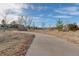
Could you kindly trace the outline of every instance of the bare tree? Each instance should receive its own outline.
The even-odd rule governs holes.
[[[9,15],[10,11],[9,9],[8,9],[4,11],[3,14],[0,15],[2,16],[5,21],[6,19],[6,23],[10,22],[7,20],[7,16]]]
[[[26,27],[27,26],[27,22],[28,16],[23,16],[24,26]]]
[[[45,24],[46,26],[45,22],[41,22],[41,27],[44,28],[45,28]]]
[[[33,29],[36,29],[35,22],[32,22],[32,25]]]
[[[16,28],[17,26],[17,25],[16,21],[13,21],[10,23],[12,28]]]
[[[23,25],[23,16],[19,16],[18,19],[18,24]]]
[[[11,24],[14,25],[16,24],[16,21],[12,21]]]
[[[32,23],[32,17],[30,16],[24,16],[24,25],[27,27],[28,31],[31,27]]]
[[[32,16],[31,18],[29,15],[28,19],[27,23],[28,21],[28,26],[31,27],[32,21]]]
[[[27,18],[29,17],[25,16],[19,16],[18,19],[18,23],[25,26],[27,25]]]
[[[6,22],[4,19],[1,21],[3,30],[4,32],[7,27]]]
[[[27,27],[29,31],[30,27],[31,29],[32,21],[32,17],[28,16],[19,16],[18,18],[18,22],[20,25],[24,25],[24,27]]]

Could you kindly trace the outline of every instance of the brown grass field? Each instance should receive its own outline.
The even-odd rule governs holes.
[[[33,38],[36,37],[32,34],[23,33],[19,31],[4,31],[6,32],[0,31],[0,56],[21,56],[26,54],[28,49],[30,46],[33,40]],[[69,42],[79,45],[79,31],[74,31],[76,32],[71,31],[67,32],[59,31],[59,32],[56,30],[34,30],[29,32],[32,32],[41,33],[50,35],[55,36],[59,38],[61,38]]]
[[[23,33],[16,32],[10,31],[4,31],[6,32],[1,31],[0,34],[0,56],[18,56],[25,55],[26,54],[28,49],[30,46],[33,40],[34,36],[34,35]]]
[[[67,32],[59,31],[59,32],[56,30],[36,30],[32,32],[37,32],[47,34],[51,35],[62,38],[65,40],[68,40],[66,41],[71,42],[75,44],[79,44],[79,31],[74,31],[76,32],[71,31]]]

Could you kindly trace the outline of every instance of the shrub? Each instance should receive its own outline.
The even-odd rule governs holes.
[[[68,24],[68,27],[70,31],[74,31],[78,30],[78,27],[76,23],[72,23],[74,24]]]
[[[60,18],[57,22],[56,27],[58,31],[62,31],[63,27],[63,21],[60,20]]]

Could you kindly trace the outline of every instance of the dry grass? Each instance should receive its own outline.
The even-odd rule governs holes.
[[[0,32],[0,57],[1,55],[4,56],[18,56],[25,55],[33,40],[34,36],[34,35],[23,33],[15,32],[11,31],[7,31],[5,32]]]
[[[76,43],[74,44],[79,44],[79,31],[73,32],[74,31],[65,32],[61,31],[59,32],[55,30],[36,30],[35,32],[43,33],[55,36],[62,38],[68,41],[69,42]]]

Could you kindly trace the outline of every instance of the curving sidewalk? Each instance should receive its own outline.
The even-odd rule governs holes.
[[[78,56],[79,54],[79,47],[72,43],[68,42],[63,39],[58,38],[56,37],[43,34],[36,33],[30,32],[26,32],[28,33],[35,34],[35,38],[31,45],[31,46],[28,50],[26,56]]]

